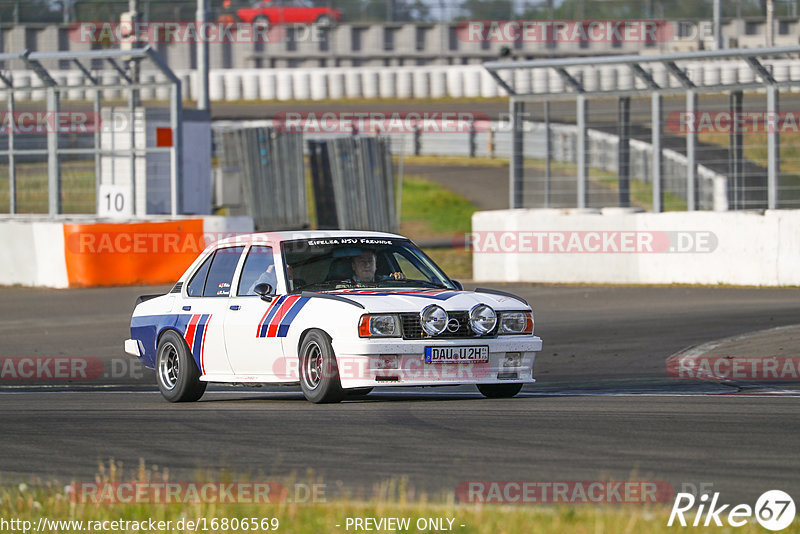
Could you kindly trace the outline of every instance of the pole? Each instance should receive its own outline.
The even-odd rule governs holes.
[[[618,101],[618,174],[619,203],[620,207],[630,207],[630,132],[631,128],[630,117],[630,97],[621,97]]]
[[[138,36],[137,25],[139,21],[138,0],[129,0],[129,8],[128,8],[131,18],[131,26],[133,41],[130,46],[133,48],[138,48]],[[132,60],[130,63],[131,82],[135,84],[139,83],[139,69],[140,65],[138,60]],[[136,107],[140,105],[140,89],[130,89],[130,96],[129,98],[132,106]]]
[[[551,198],[551,186],[552,172],[551,168],[552,154],[551,131],[550,114],[550,102],[546,101],[544,104],[545,134],[545,150],[546,154],[545,171],[545,200],[544,204],[545,208],[550,208]]]
[[[766,47],[774,47],[774,0],[766,0]]]
[[[48,161],[48,212],[51,217],[60,214],[62,210],[61,197],[61,190],[60,169],[58,151],[58,136],[56,127],[48,128],[47,139]],[[58,117],[59,107],[59,95],[54,86],[48,86],[46,90],[47,111],[49,116],[54,117]]]
[[[721,21],[722,15],[721,0],[713,0],[713,26],[714,40],[717,50],[723,49],[723,41],[721,29]]]
[[[582,93],[576,97],[577,130],[576,155],[577,173],[577,208],[587,208],[587,189],[588,169],[586,148],[587,132],[587,125],[586,121],[587,105],[586,97]]]
[[[511,99],[512,138],[510,174],[510,208],[523,208],[524,158],[523,150],[524,146],[524,132],[523,127],[524,103]]]
[[[653,196],[652,203],[652,212],[658,213],[663,211],[663,177],[662,150],[663,146],[662,123],[662,110],[663,104],[661,95],[657,93],[653,93],[651,97],[651,128],[652,160],[652,192]]]
[[[777,209],[778,205],[778,191],[780,171],[780,140],[778,128],[773,127],[768,132],[768,177],[767,190],[768,209]],[[768,116],[776,117],[779,112],[779,95],[777,86],[771,84],[767,89],[767,108]]]
[[[210,110],[209,89],[209,44],[207,40],[202,37],[198,39],[196,47],[197,54],[198,78],[198,92],[197,109],[206,111]],[[208,21],[208,0],[197,0],[197,9],[196,16],[198,35],[204,35],[204,28]]]
[[[729,196],[730,203],[734,209],[741,209],[744,207],[743,182],[743,133],[737,128],[732,128],[729,137],[729,186],[732,186]],[[742,116],[743,106],[743,91],[732,91],[730,95],[730,111],[732,117],[738,117]]]
[[[176,79],[172,82],[171,88],[170,111],[170,123],[173,134],[173,143],[170,153],[170,167],[171,215],[175,216],[179,214],[182,209],[182,140],[182,117],[181,84],[180,80]]]
[[[9,213],[13,215],[17,211],[16,192],[16,182],[15,147],[14,137],[15,129],[13,120],[15,109],[14,93],[12,88],[8,88],[8,114],[12,119],[11,126],[8,130],[8,146],[9,154],[8,158],[9,172]]]
[[[696,157],[696,145],[697,139],[695,114],[697,107],[697,94],[691,90],[686,91],[686,104],[687,112],[691,118],[692,124],[686,134],[687,172],[687,211],[695,211],[697,208],[697,198],[696,175],[697,170]]]

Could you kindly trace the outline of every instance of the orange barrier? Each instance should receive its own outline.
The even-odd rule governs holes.
[[[65,254],[67,273],[70,287],[108,286],[147,284],[167,284],[176,281],[205,247],[203,219],[188,219],[179,221],[130,223],[64,224]]]

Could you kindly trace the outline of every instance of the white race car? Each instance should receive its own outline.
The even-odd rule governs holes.
[[[530,306],[520,297],[494,290],[464,291],[460,283],[451,279],[408,239],[390,233],[339,232],[258,233],[226,239],[209,246],[188,269],[167,295],[139,297],[131,321],[131,339],[125,340],[125,351],[156,371],[158,385],[165,399],[174,402],[199,400],[209,383],[255,385],[272,384],[299,384],[306,398],[314,403],[337,402],[348,396],[364,396],[376,386],[430,386],[475,384],[486,397],[512,397],[527,383],[533,383],[533,361],[543,342],[533,334],[534,318]]]

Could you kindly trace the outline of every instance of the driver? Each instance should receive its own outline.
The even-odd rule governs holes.
[[[394,272],[387,276],[376,276],[376,255],[375,251],[368,249],[364,249],[359,256],[354,256],[351,260],[351,266],[354,274],[351,280],[356,283],[372,283],[384,280],[392,279],[397,280],[402,280],[406,279],[405,275],[401,272]]]

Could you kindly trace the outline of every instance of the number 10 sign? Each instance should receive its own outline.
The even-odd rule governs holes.
[[[100,184],[98,194],[97,205],[97,214],[102,217],[119,218],[126,218],[132,216],[133,210],[130,186],[104,184]]]

